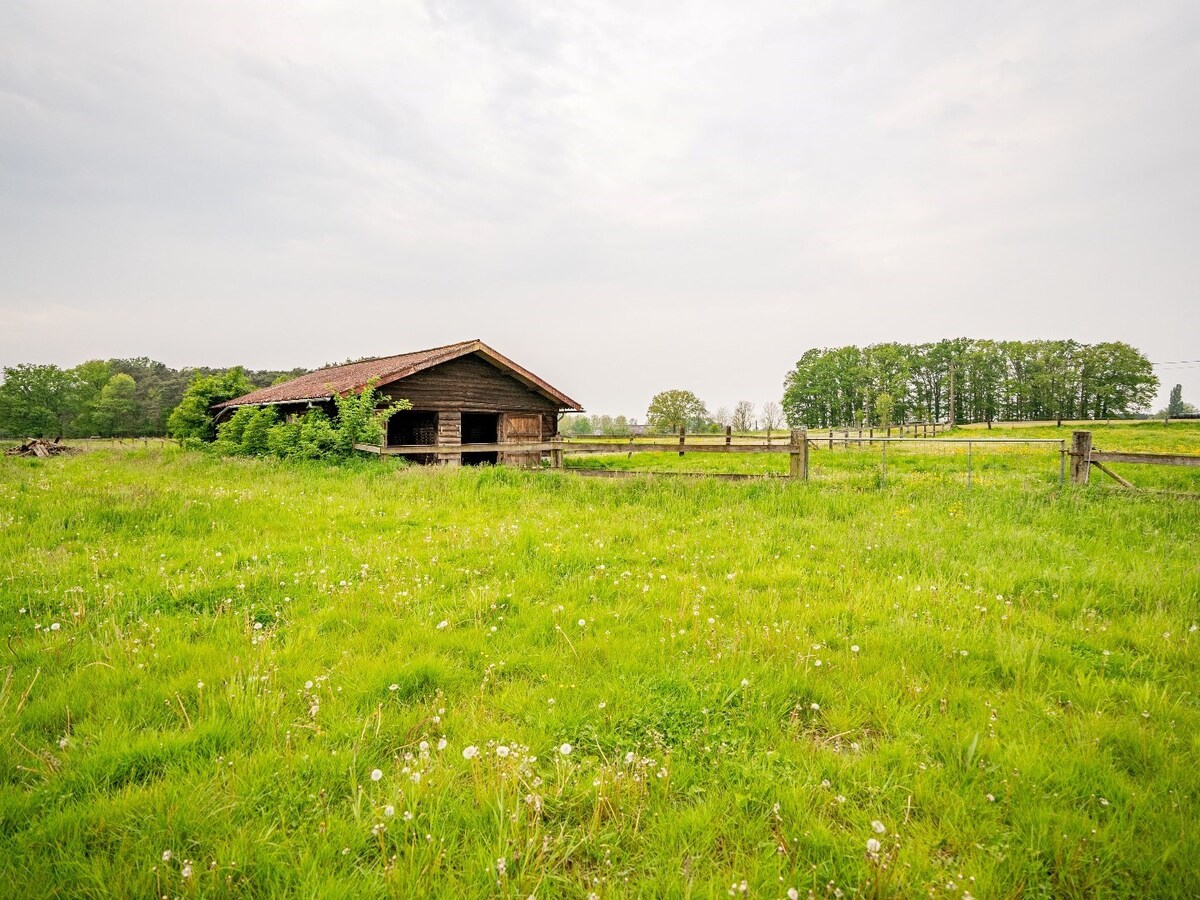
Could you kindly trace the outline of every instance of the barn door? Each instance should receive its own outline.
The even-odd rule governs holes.
[[[501,442],[519,444],[538,443],[542,441],[542,416],[538,414],[525,414],[507,413],[502,416],[502,433]],[[540,464],[541,452],[502,454],[501,462],[513,465],[536,466]]]

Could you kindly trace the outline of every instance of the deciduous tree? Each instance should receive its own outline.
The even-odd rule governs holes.
[[[743,400],[738,402],[735,406],[732,418],[732,427],[735,431],[744,432],[752,430],[753,426],[754,406],[751,402]]]
[[[647,420],[650,427],[658,431],[675,432],[681,428],[701,429],[708,421],[709,417],[704,404],[692,391],[674,389],[658,393],[652,399],[647,412]]]

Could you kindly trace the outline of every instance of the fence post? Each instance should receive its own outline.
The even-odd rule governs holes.
[[[1071,465],[1071,480],[1073,484],[1088,484],[1090,465],[1090,454],[1092,446],[1092,433],[1088,431],[1074,431],[1072,438]]]
[[[732,427],[728,424],[725,428],[725,446],[727,452],[731,444],[731,437]],[[769,436],[768,438],[768,445],[769,443]]]
[[[972,442],[968,440],[967,447],[967,487],[970,488],[972,481]]]
[[[561,442],[554,442],[558,445],[551,450],[551,467],[555,469],[562,469],[564,456],[563,449]]]
[[[831,452],[834,448],[834,431],[831,425],[829,435],[829,442],[828,447]]]
[[[888,445],[886,442],[882,444],[881,465],[881,488],[886,488],[886,483],[887,468],[886,459],[886,454]]]
[[[684,447],[685,443],[686,426],[681,426],[679,430],[679,456],[682,457],[685,455]]]
[[[807,429],[804,427],[791,430],[790,468],[789,477],[793,479],[799,479],[807,481],[809,474]]]

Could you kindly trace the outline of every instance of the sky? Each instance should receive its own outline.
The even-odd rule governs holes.
[[[993,2],[742,0],[735,2],[403,2],[194,2],[41,0],[0,4],[0,365],[146,355],[173,365],[311,366],[480,338],[597,412],[643,417],[651,395],[665,388],[693,389],[712,408],[779,399],[786,371],[811,347],[949,338],[1127,340],[1163,366],[1161,406],[1172,383],[1200,403],[1200,3],[1190,0]]]

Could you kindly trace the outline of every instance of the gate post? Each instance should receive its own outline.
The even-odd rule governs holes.
[[[1088,431],[1074,431],[1072,435],[1071,466],[1071,483],[1088,485],[1090,465],[1090,454],[1092,447],[1092,433]]]
[[[806,427],[791,430],[790,466],[789,477],[793,479],[797,478],[807,481],[809,476],[807,431]]]

